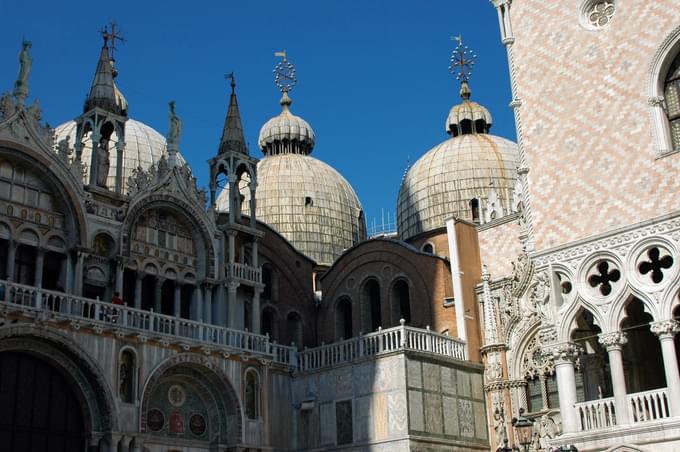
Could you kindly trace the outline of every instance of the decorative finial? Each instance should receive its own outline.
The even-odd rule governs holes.
[[[225,74],[225,79],[231,79],[230,84],[233,95],[235,92],[236,83],[235,80],[235,75],[233,71],[228,74]]]
[[[104,42],[104,46],[107,46],[109,50],[109,54],[112,61],[115,61],[114,55],[116,47],[116,40],[121,42],[125,42],[125,40],[120,34],[121,30],[117,28],[117,24],[113,21],[109,24],[111,31],[108,31],[108,26],[105,26],[100,32],[102,35]]]
[[[463,39],[461,35],[453,36],[450,38],[458,43],[451,56],[449,69],[451,73],[456,75],[456,79],[461,82],[461,97],[468,100],[470,96],[470,92],[468,84],[477,55],[473,53],[467,46],[463,44]]]
[[[167,145],[170,167],[175,166],[176,160],[176,155],[179,149],[178,145],[180,141],[182,129],[182,123],[180,119],[176,114],[175,109],[175,101],[169,101],[169,128],[167,136]]]
[[[296,75],[296,71],[294,65],[288,61],[286,51],[284,50],[279,52],[275,52],[275,57],[281,57],[282,61],[277,64],[274,69],[275,77],[275,83],[279,90],[284,94],[284,98],[288,97],[284,93],[290,92],[297,82]]]
[[[29,52],[32,46],[31,42],[23,38],[22,49],[19,55],[20,70],[16,81],[13,93],[19,105],[23,105],[29,93],[29,86],[28,84],[30,72],[32,64],[32,59]]]

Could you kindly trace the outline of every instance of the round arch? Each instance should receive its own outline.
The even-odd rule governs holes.
[[[121,227],[119,246],[121,255],[130,256],[132,243],[133,229],[139,218],[145,211],[157,209],[166,209],[177,215],[193,227],[197,232],[194,236],[197,241],[197,248],[204,251],[204,255],[196,254],[199,262],[197,270],[202,269],[207,277],[211,277],[214,271],[213,261],[215,254],[213,246],[213,228],[203,210],[191,204],[172,195],[163,194],[149,194],[140,199],[130,207]]]
[[[212,441],[217,437],[222,444],[235,445],[244,441],[243,434],[243,411],[238,394],[225,372],[209,358],[184,353],[170,357],[161,363],[152,371],[144,384],[140,399],[140,433],[154,434],[148,423],[148,415],[154,393],[169,383],[176,381],[181,381],[185,384],[205,402],[208,419],[208,440]]]
[[[56,153],[53,161],[45,155],[31,148],[17,143],[0,140],[0,156],[5,157],[11,161],[40,173],[45,174],[48,186],[54,190],[64,209],[65,230],[68,234],[66,238],[68,247],[80,245],[85,247],[88,235],[88,223],[83,200],[87,196],[82,188],[82,182],[78,180],[57,161]]]
[[[3,329],[0,333],[0,352],[17,352],[30,354],[48,363],[64,377],[76,396],[82,412],[87,433],[95,436],[118,430],[117,415],[111,389],[97,363],[85,352],[69,338],[59,333],[28,325],[22,325]]]

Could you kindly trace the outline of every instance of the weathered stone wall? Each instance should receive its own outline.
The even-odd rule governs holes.
[[[420,450],[425,445],[443,450],[485,450],[487,442],[486,418],[483,398],[481,366],[450,360],[437,359],[414,353],[400,353],[300,376],[293,381],[293,399],[296,406],[305,401],[314,401],[312,410],[297,411],[298,434],[296,450],[365,450],[370,445],[371,450],[409,451]],[[352,412],[352,427],[337,420],[338,403],[351,402]],[[353,439],[346,444],[339,444],[339,439],[348,434]]]

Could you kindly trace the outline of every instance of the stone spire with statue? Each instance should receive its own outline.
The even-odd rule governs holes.
[[[171,168],[175,166],[177,162],[177,154],[179,150],[179,143],[181,138],[182,128],[182,121],[177,115],[175,109],[175,101],[169,101],[169,128],[166,139],[167,140],[168,160],[169,167]]]
[[[24,39],[22,45],[22,49],[19,55],[20,70],[16,81],[13,93],[17,101],[21,105],[23,105],[29,93],[29,78],[32,65],[32,59],[29,52],[32,46],[31,42]]]

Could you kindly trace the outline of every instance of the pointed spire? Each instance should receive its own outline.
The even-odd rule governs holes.
[[[96,107],[102,108],[116,114],[127,116],[127,102],[116,86],[114,80],[116,73],[113,66],[113,62],[110,56],[108,42],[108,36],[104,33],[104,44],[102,47],[95,74],[90,90],[89,94],[86,99],[84,107],[84,113]]]
[[[221,139],[219,149],[220,154],[230,151],[238,152],[248,154],[247,146],[246,146],[237,99],[235,91],[236,84],[234,74],[232,73],[225,77],[232,80],[230,81],[231,90],[230,101]]]

